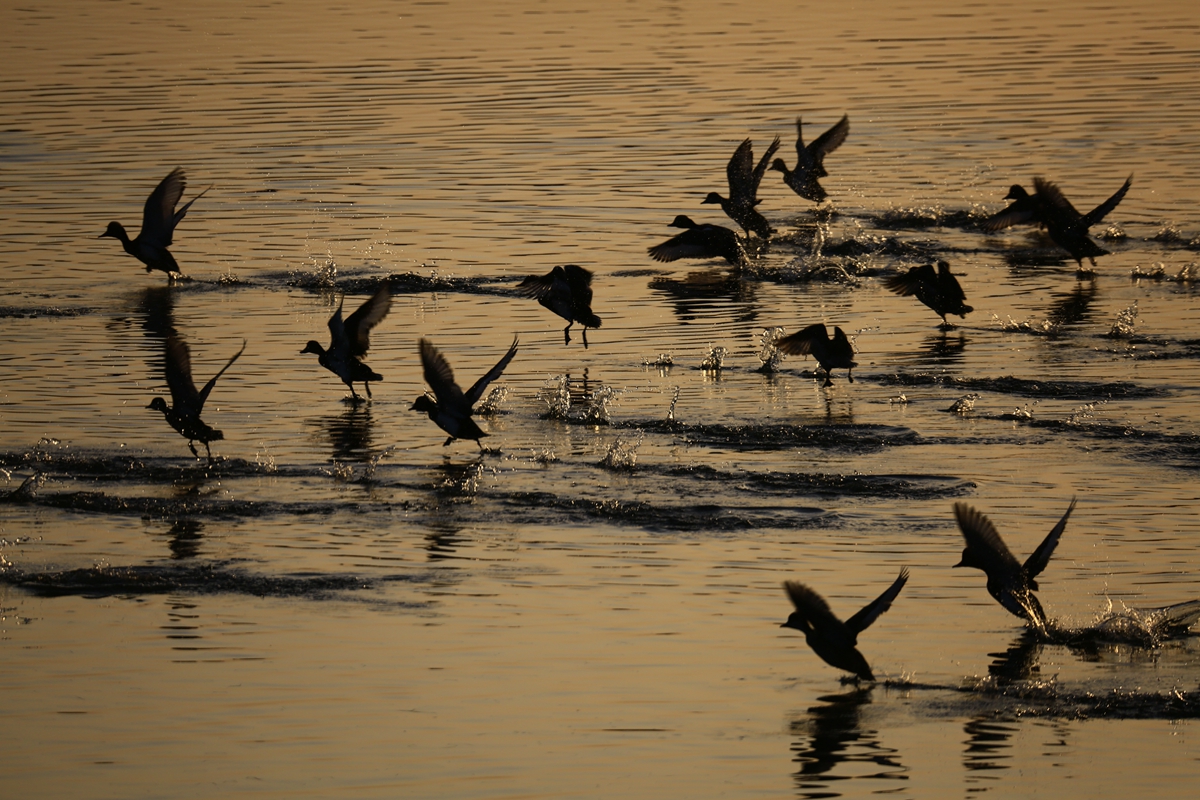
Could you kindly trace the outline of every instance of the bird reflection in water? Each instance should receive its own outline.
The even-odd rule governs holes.
[[[170,286],[160,285],[148,288],[141,293],[138,305],[138,312],[142,319],[142,327],[148,337],[160,342],[175,332],[174,323],[174,289]]]
[[[1040,672],[1039,661],[1043,645],[1035,632],[1026,628],[1007,650],[1001,653],[992,653],[993,661],[988,668],[989,675],[1000,685],[1025,682]]]
[[[462,526],[446,520],[431,520],[426,534],[424,547],[429,561],[436,561],[454,559],[473,558],[473,556],[463,555],[459,551],[470,547],[472,541],[462,533]]]
[[[1096,294],[1096,286],[1094,280],[1078,282],[1070,293],[1055,295],[1056,301],[1048,312],[1048,321],[1056,328],[1066,325],[1075,324],[1086,321],[1091,315],[1090,306]]]
[[[203,533],[204,525],[200,520],[190,519],[176,519],[167,533],[169,539],[168,546],[171,553],[171,560],[179,560],[195,558],[199,553],[200,545],[204,537]]]
[[[968,784],[977,783],[981,780],[999,780],[1001,776],[997,775],[990,776],[971,774],[984,772],[1004,770],[1008,769],[1012,758],[1012,738],[1017,731],[1016,725],[1009,721],[998,720],[989,712],[984,715],[968,720],[963,726],[966,737],[964,755],[964,766],[968,773],[966,777]]]
[[[831,792],[831,783],[851,779],[906,781],[908,769],[900,763],[897,750],[886,747],[881,743],[879,732],[863,722],[863,711],[871,702],[871,689],[865,688],[838,695],[830,695],[819,698],[821,702],[790,722],[789,731],[796,739],[792,746],[793,760],[801,767],[793,774],[800,797],[828,797],[845,792]],[[885,785],[873,783],[874,791],[886,791]]]
[[[930,335],[925,338],[915,359],[917,363],[932,366],[951,366],[959,364],[963,358],[967,340],[964,333],[960,330],[951,329],[942,331]]]
[[[332,456],[335,461],[352,461],[362,463],[368,462],[372,458],[373,422],[371,408],[364,404],[356,404],[339,414],[318,419],[314,422],[332,447]]]
[[[734,322],[751,323],[759,317],[756,305],[756,290],[754,284],[741,280],[737,271],[715,268],[688,272],[682,280],[673,277],[659,276],[652,279],[648,285],[651,290],[666,296],[672,303],[676,315],[681,322],[687,323],[699,320],[710,321],[718,301],[728,301]]]

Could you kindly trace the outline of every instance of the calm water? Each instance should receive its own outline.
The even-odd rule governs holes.
[[[587,9],[548,3],[207,4],[203,12],[131,3],[54,2],[0,11],[5,119],[0,136],[0,663],[4,670],[0,776],[12,796],[734,797],[1019,795],[1190,797],[1200,775],[1200,639],[1189,636],[1148,647],[1110,640],[1039,643],[987,595],[981,572],[953,569],[963,545],[950,508],[960,500],[984,510],[1023,561],[1077,495],[1079,504],[1041,582],[1040,600],[1060,626],[1084,631],[1115,612],[1200,599],[1197,515],[1200,198],[1200,19],[1183,3],[1039,8],[881,3],[774,13],[749,3],[617,4]],[[775,134],[790,166],[797,114],[811,139],[849,113],[851,136],[826,162],[834,213],[818,215],[769,171],[758,196],[780,235],[741,277],[716,260],[658,264],[646,256],[676,214],[732,226],[703,195],[725,190],[724,163],[745,136],[760,154]],[[1108,250],[1090,279],[1035,229],[979,233],[1011,185],[1045,175],[1086,211],[1134,174],[1133,189],[1095,233]],[[904,565],[913,575],[897,602],[859,641],[881,683],[856,690],[786,628],[785,579],[809,582],[844,619],[884,589]],[[467,385],[502,355],[515,333],[522,340],[482,456],[473,442],[452,443],[410,404],[424,389],[415,343],[431,337]],[[343,385],[300,351],[342,299],[353,309],[385,279],[393,284],[392,312],[372,335],[373,402],[350,405]],[[186,201],[211,185],[180,226],[172,250],[191,280],[170,286],[98,234],[115,218],[136,232],[145,196],[176,165],[188,169]],[[209,397],[204,419],[224,432],[210,467],[146,404],[164,394],[163,341],[172,327],[189,343],[199,384],[249,343]],[[859,349],[855,380],[823,388],[811,359],[787,356],[773,373],[761,370],[763,332],[820,321],[845,328]],[[593,269],[598,330],[564,348],[560,319],[512,291],[521,278],[567,262]],[[927,308],[883,289],[883,278],[937,258],[950,261],[976,311],[949,332]],[[726,350],[721,370],[700,369],[714,347]],[[973,395],[973,412],[946,411]]]

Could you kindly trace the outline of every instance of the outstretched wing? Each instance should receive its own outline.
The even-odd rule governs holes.
[[[1132,180],[1132,175],[1130,175],[1121,188],[1103,203],[1084,216],[1085,224],[1090,226],[1098,223],[1119,204],[1131,186]]]
[[[1047,220],[1055,218],[1062,224],[1074,224],[1083,217],[1066,198],[1056,185],[1037,176],[1034,180],[1036,193],[1039,199],[1039,205]]]
[[[842,622],[834,615],[824,598],[811,588],[799,582],[789,581],[784,583],[784,588],[796,609],[815,631],[838,632],[842,629]]]
[[[174,210],[186,186],[186,178],[183,168],[176,168],[163,179],[147,199],[144,208],[142,229],[138,237],[144,242],[156,247],[165,248],[171,244],[175,220]]]
[[[443,355],[428,340],[421,338],[419,342],[419,350],[423,368],[424,377],[437,399],[439,406],[444,405],[448,408],[457,408],[463,401],[463,392],[454,380],[453,370]]]
[[[513,342],[506,354],[483,376],[472,386],[465,396],[469,405],[473,406],[480,398],[490,383],[500,377],[506,367],[515,355],[518,347],[518,339],[515,335]]]
[[[562,267],[573,301],[577,305],[589,306],[593,296],[591,285],[593,278],[593,273],[585,268],[573,264],[569,264]]]
[[[233,356],[229,360],[225,366],[205,384],[198,397],[199,405],[196,411],[198,415],[217,381],[242,354],[246,347],[246,340],[243,340],[243,344],[240,350]]]
[[[823,167],[823,160],[825,156],[839,147],[848,138],[849,128],[848,115],[844,115],[841,120],[821,135],[809,145],[808,150],[811,154],[811,158],[817,166],[819,175],[823,177],[828,174]]]
[[[198,415],[203,404],[192,380],[189,348],[185,342],[172,332],[167,338],[165,344],[165,377],[172,396],[172,407],[178,412],[190,415]]]
[[[907,568],[902,568],[898,577],[889,588],[846,621],[846,626],[855,635],[866,629],[883,613],[888,610],[893,602],[908,580],[909,574]]]
[[[752,181],[754,167],[751,138],[747,138],[737,148],[727,164],[726,172],[730,195],[730,200],[735,203],[752,203],[748,198],[752,198],[754,190]]]
[[[1047,565],[1055,548],[1066,526],[1068,519],[1076,505],[1076,498],[1072,498],[1068,509],[1057,524],[1025,562],[1024,567],[1027,577],[1031,580],[1041,573]]]
[[[795,333],[776,341],[777,348],[782,352],[793,355],[801,355],[810,354],[814,345],[819,342],[824,342],[828,340],[828,332],[824,323],[815,323]]]
[[[764,153],[755,167],[751,177],[750,194],[752,201],[757,202],[756,194],[767,169],[772,159],[779,148],[781,143],[780,137],[776,136]]]
[[[369,348],[369,334],[372,328],[385,318],[390,308],[391,303],[390,284],[384,280],[374,295],[345,320],[344,331],[349,343],[351,356],[360,356],[366,353]]]
[[[884,282],[884,287],[901,296],[911,296],[923,291],[927,291],[932,287],[936,285],[937,275],[932,264],[927,264],[911,268],[907,272],[888,277]]]
[[[990,575],[995,567],[1006,571],[1019,572],[1021,567],[988,518],[967,504],[959,502],[953,506],[957,522],[967,544],[967,548],[984,569],[983,564],[989,565],[986,570]]]

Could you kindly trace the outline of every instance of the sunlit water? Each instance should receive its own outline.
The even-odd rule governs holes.
[[[1199,776],[1200,642],[1191,635],[1147,642],[1103,618],[1198,599],[1197,422],[1200,76],[1199,23],[1180,6],[1038,8],[883,3],[785,12],[734,5],[445,4],[154,6],[66,2],[0,11],[6,120],[0,135],[0,524],[4,794],[27,796],[711,797],[1013,794],[1191,796]],[[655,263],[647,255],[677,213],[733,227],[703,195],[725,189],[725,161],[747,135],[759,154],[776,134],[791,165],[797,114],[811,139],[847,112],[852,133],[826,161],[833,213],[817,214],[769,171],[758,196],[779,236],[740,276],[718,261]],[[963,545],[950,508],[959,500],[983,509],[1023,561],[1076,496],[1080,499],[1038,593],[1061,635],[1039,642],[987,595],[981,572],[953,569]],[[978,231],[1012,185],[1045,175],[1086,211],[1134,174],[1130,194],[1093,234],[1108,251],[1090,278],[1037,230]],[[880,684],[854,688],[781,624],[791,610],[782,581],[810,583],[844,619],[884,589],[904,565],[913,575],[893,607],[859,638]],[[431,338],[468,386],[503,354],[515,333],[521,339],[483,443],[453,442],[409,405],[424,391],[416,340]],[[388,279],[395,298],[366,359],[385,379],[361,405],[301,347],[318,338],[343,295],[349,312]],[[170,286],[99,235],[114,218],[136,232],[146,194],[175,165],[188,169],[186,201],[211,185],[180,226],[172,250],[190,279]],[[225,432],[210,466],[146,404],[165,394],[163,341],[170,328],[187,340],[201,386],[247,341],[246,352],[212,390],[204,420]],[[564,347],[561,319],[512,291],[521,278],[570,262],[592,269],[600,328]],[[813,360],[789,355],[764,371],[764,337],[820,321],[843,327],[859,349],[853,384],[837,369],[828,389]],[[975,311],[947,332],[928,308],[883,289],[884,277],[939,258],[951,262]]]

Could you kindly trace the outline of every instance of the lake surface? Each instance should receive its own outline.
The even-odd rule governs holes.
[[[0,665],[4,669],[0,772],[6,795],[29,797],[956,797],[968,794],[1191,797],[1200,775],[1200,638],[1140,642],[1102,634],[1096,624],[1127,611],[1200,599],[1197,390],[1200,383],[1200,160],[1200,20],[1187,4],[1010,6],[877,2],[776,11],[753,4],[215,3],[200,8],[60,1],[0,10],[5,118],[0,143]],[[848,113],[850,138],[825,160],[830,203],[818,210],[768,172],[758,195],[777,236],[739,273],[718,259],[655,263],[646,250],[673,235],[675,214],[736,228],[703,195],[727,190],[724,165],[744,137],[794,163],[796,116],[810,141]],[[1079,500],[1038,592],[1059,636],[1038,640],[987,594],[983,572],[955,568],[964,545],[951,507],[963,501],[985,512],[1023,561],[1075,498]],[[1133,174],[1129,195],[1091,234],[1108,251],[1089,276],[1035,227],[981,233],[1013,183],[1053,180],[1081,211],[1099,204]],[[880,681],[855,687],[782,624],[792,609],[782,582],[810,584],[843,620],[885,589],[904,566],[911,580],[858,644]],[[516,334],[521,340],[482,443],[452,442],[411,404],[425,389],[416,342],[431,339],[467,386],[501,357]],[[384,377],[361,404],[303,348],[344,299],[347,314],[386,281],[394,299],[365,360]],[[190,280],[167,283],[100,235],[112,219],[136,232],[147,194],[175,166],[188,170],[183,203],[207,189],[179,226],[172,250]],[[169,330],[187,341],[199,385],[247,347],[211,392],[203,419],[225,433],[208,463],[147,404],[166,390],[163,344]],[[564,346],[562,320],[514,290],[521,279],[572,262],[593,271],[598,328]],[[843,327],[858,349],[853,383],[797,355],[764,370],[764,338],[819,322]],[[946,331],[932,310],[883,286],[898,271],[946,259],[975,310]]]

